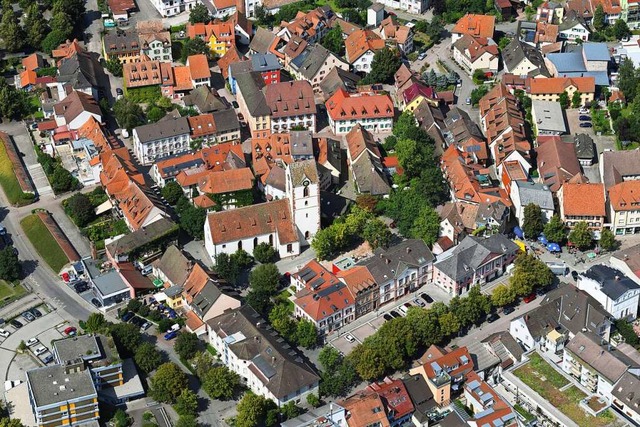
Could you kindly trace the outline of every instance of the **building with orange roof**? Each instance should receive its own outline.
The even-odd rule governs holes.
[[[465,34],[474,37],[493,38],[495,29],[495,16],[491,15],[467,14],[459,19],[451,31],[452,35],[452,43],[454,43]]]
[[[190,39],[199,38],[206,42],[210,49],[211,53],[219,57],[224,56],[228,50],[235,47],[235,26],[233,22],[229,21],[222,21],[216,20],[207,24],[202,23],[190,24],[187,25],[187,34]]]
[[[454,58],[471,76],[477,70],[481,70],[488,73],[496,73],[498,69],[500,57],[497,44],[492,39],[483,37],[474,37],[464,33],[452,46]]]
[[[499,427],[515,427],[519,425],[516,413],[507,402],[502,399],[494,389],[481,379],[476,372],[472,371],[467,374],[464,389],[464,394],[467,404],[472,410],[474,414],[468,422],[478,426]]]
[[[103,152],[114,149],[120,148],[123,145],[112,135],[108,134],[102,124],[93,117],[90,117],[83,125],[78,128],[78,136],[82,138],[86,138],[92,141],[99,151],[99,152]]]
[[[385,41],[372,30],[356,30],[345,39],[346,57],[347,60],[354,70],[367,73],[371,70],[374,53],[385,48]]]
[[[80,45],[77,39],[75,39],[72,41],[68,40],[60,45],[55,49],[53,49],[51,56],[57,60],[59,66],[62,59],[66,59],[70,58],[79,52],[86,52]]]
[[[345,134],[351,131],[356,124],[371,132],[390,132],[393,126],[394,110],[394,105],[389,95],[375,92],[367,92],[349,93],[343,89],[339,89],[325,103],[329,120],[329,124],[334,134],[339,135]]]
[[[532,100],[538,100],[558,102],[562,93],[566,92],[571,101],[576,91],[580,93],[581,105],[588,105],[593,102],[595,94],[595,78],[591,76],[587,77],[563,77],[541,78],[533,78],[529,77],[526,79],[525,90]]]
[[[344,138],[347,146],[347,154],[350,168],[358,192],[364,194],[368,194],[376,196],[389,194],[391,190],[391,185],[388,177],[384,169],[383,160],[380,150],[377,143],[370,132],[363,128],[360,124],[356,124]]]
[[[38,53],[34,53],[22,59],[22,65],[25,70],[36,71],[39,69],[47,66],[46,62],[42,56]]]
[[[602,6],[604,12],[605,18],[605,23],[609,25],[613,25],[617,19],[621,19],[621,15],[623,11],[622,4],[621,0],[591,0],[592,8],[594,12],[600,6]]]
[[[568,182],[563,184],[557,194],[560,216],[567,227],[571,229],[580,221],[585,221],[593,232],[598,235],[604,225],[606,218],[605,189],[603,183],[576,183]]]
[[[131,62],[123,64],[123,74],[124,84],[126,88],[134,88],[148,86],[159,85],[163,83],[161,68],[171,69],[171,65],[157,61],[144,61],[140,62]]]
[[[312,260],[297,272],[291,275],[291,283],[295,286],[297,291],[293,300],[294,306],[294,315],[299,318],[305,318],[312,322],[321,333],[328,333],[347,324],[355,319],[355,300],[348,287],[335,276],[316,261]]]
[[[635,180],[623,181],[608,188],[608,199],[609,217],[612,231],[617,235],[634,234],[640,233],[640,217],[637,212],[640,212],[640,181]]]
[[[228,208],[235,207],[239,200],[234,199],[240,192],[247,192],[251,193],[254,183],[254,176],[250,168],[246,167],[245,168],[231,169],[219,171],[209,171],[198,181],[197,186],[199,193],[204,194],[222,196],[228,196],[224,201],[223,207]]]
[[[368,426],[391,427],[382,398],[376,393],[367,393],[362,392],[349,396],[338,404],[347,410],[347,423],[349,427]]]
[[[211,83],[211,72],[209,67],[208,60],[206,56],[202,54],[192,55],[187,58],[186,66],[189,68],[190,75],[192,82],[194,88],[205,85],[210,87]]]
[[[454,393],[459,390],[466,379],[466,375],[474,370],[474,363],[468,350],[467,347],[459,347],[451,351],[432,345],[419,360],[420,366],[410,370],[410,375],[422,375],[432,393],[437,404],[442,407],[450,404]]]
[[[330,27],[330,20],[333,16],[330,6],[322,6],[307,12],[299,11],[294,19],[290,22],[281,22],[279,31],[275,34],[287,42],[293,37],[297,36],[309,43],[315,43],[322,39],[328,31]]]
[[[540,47],[555,43],[558,39],[559,33],[559,26],[545,22],[539,22],[536,24],[536,28],[534,36],[534,44]]]
[[[348,288],[355,299],[355,310],[356,318],[375,310],[380,306],[379,285],[370,272],[365,266],[359,265],[343,271],[339,271],[336,275]]]
[[[192,199],[194,206],[208,210],[213,208],[217,206],[216,202],[212,200],[209,196],[205,195],[201,195],[194,197],[193,200]]]
[[[550,188],[552,192],[556,192],[561,188],[564,183],[569,181],[575,176],[582,173],[576,153],[576,144],[570,141],[564,141],[558,136],[538,136],[537,162],[538,170],[541,181]]]
[[[37,75],[36,71],[30,70],[26,70],[15,76],[15,83],[17,87],[24,90],[29,91],[36,85]]]
[[[408,27],[404,25],[399,25],[396,21],[395,17],[389,16],[381,22],[376,31],[381,37],[384,40],[388,43],[395,43],[396,46],[402,53],[407,54],[412,52],[414,48],[413,39],[413,31]]]
[[[362,390],[356,392],[340,403],[347,411],[347,423],[349,427],[368,426],[375,425],[381,427],[406,425],[410,420],[415,410],[414,405],[405,385],[402,380],[385,377],[382,382],[374,382]]]
[[[227,51],[217,62],[223,77],[226,81],[229,77],[229,67],[231,64],[243,61],[247,61],[248,59],[238,51],[238,50],[235,46],[227,50]]]
[[[282,258],[300,254],[300,245],[308,245],[320,227],[320,201],[319,178],[315,160],[304,160],[288,164],[285,170],[286,197],[274,201],[208,214],[205,226],[205,248],[214,262],[217,255],[221,253],[231,254],[240,249],[245,249],[250,255],[259,243],[266,243],[275,248]]]

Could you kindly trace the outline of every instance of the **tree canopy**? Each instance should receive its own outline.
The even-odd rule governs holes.
[[[197,3],[191,10],[189,14],[189,20],[190,24],[203,23],[209,23],[211,19],[209,12],[205,5],[201,3]]]
[[[585,221],[581,221],[575,224],[568,237],[569,241],[579,249],[582,250],[589,248],[592,244],[593,236],[591,231],[588,225]]]
[[[188,379],[186,375],[175,363],[168,362],[159,366],[151,380],[151,394],[155,400],[165,403],[175,403],[182,392],[188,385]]]
[[[19,279],[22,274],[22,266],[16,253],[13,246],[6,246],[4,249],[0,250],[0,278],[9,282],[12,282]]]
[[[395,73],[400,67],[402,63],[399,53],[395,50],[385,48],[375,52],[371,65],[371,71],[359,82],[362,84],[391,83]]]
[[[530,203],[524,207],[524,216],[522,225],[522,229],[524,233],[526,238],[534,240],[543,232],[544,228],[544,224],[542,211],[539,205],[532,203]]]
[[[240,383],[240,377],[225,366],[215,366],[207,372],[202,380],[202,384],[204,389],[211,398],[226,400],[233,398],[238,390]]]

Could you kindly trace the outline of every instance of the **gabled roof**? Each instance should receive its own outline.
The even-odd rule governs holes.
[[[348,62],[352,64],[364,54],[369,51],[373,51],[374,52],[385,48],[385,42],[375,33],[371,30],[358,30],[350,34],[345,41],[346,53],[346,58]]]
[[[516,69],[522,62],[526,58],[537,68],[529,72],[529,75],[535,75],[542,74],[543,76],[550,77],[550,74],[547,68],[543,57],[540,51],[536,48],[524,42],[515,37],[502,51],[502,56],[506,69],[510,71]]]
[[[635,376],[629,372],[625,372],[614,386],[612,392],[613,395],[616,399],[624,404],[628,410],[634,411],[636,414],[640,414],[640,378]]]
[[[472,63],[481,58],[486,54],[490,55],[491,60],[499,55],[498,47],[492,39],[484,37],[475,37],[465,34],[453,44],[453,47],[469,58]]]
[[[339,58],[338,58],[320,44],[315,44],[305,49],[301,54],[291,61],[290,65],[293,69],[298,71],[303,77],[310,80],[314,78],[327,59],[332,56],[338,60],[343,61]]]
[[[345,137],[351,162],[351,168],[354,178],[360,192],[376,195],[390,193],[391,187],[387,177],[383,170],[382,159],[377,145],[371,133],[365,129],[360,124],[356,124]]]
[[[325,97],[325,99],[333,95],[337,90],[342,89],[348,91],[356,89],[357,84],[361,77],[355,74],[337,67],[335,67],[330,71],[320,83],[320,87]]]
[[[381,248],[376,249],[372,257],[361,262],[359,265],[364,265],[369,271],[378,284],[382,284],[400,276],[409,268],[421,268],[434,261],[435,258],[423,240],[419,239],[409,239],[400,243],[385,250]]]
[[[310,83],[305,80],[282,82],[268,85],[263,89],[265,100],[270,110],[271,116],[275,118],[304,115],[312,115],[316,114],[316,108],[313,90]]]
[[[38,53],[34,53],[22,59],[22,66],[28,71],[34,71],[45,66],[46,64],[42,56]]]
[[[245,190],[250,190],[253,186],[254,177],[250,168],[244,168],[223,170],[221,171],[211,171],[198,181],[198,188],[201,193],[212,194],[221,194]]]
[[[251,115],[255,117],[270,115],[271,110],[262,91],[265,86],[264,80],[260,72],[251,72],[249,73],[245,73],[235,76],[237,87],[242,96]]]
[[[211,77],[211,72],[209,68],[208,61],[206,56],[202,54],[192,55],[187,58],[186,66],[188,66],[191,76],[191,78],[195,80],[200,79],[207,79]]]
[[[627,179],[640,176],[640,149],[634,150],[612,151],[605,150],[601,155],[602,169],[603,170],[602,177],[606,189],[608,189],[615,184]]]
[[[640,289],[640,285],[639,285],[620,271],[604,264],[597,264],[592,266],[585,272],[582,275],[596,282],[600,285],[600,291],[613,300],[616,301],[627,292]]]
[[[193,264],[184,254],[183,252],[174,245],[170,245],[165,251],[161,258],[156,263],[156,268],[160,270],[166,276],[172,286],[173,285],[182,286],[185,282],[191,271]]]
[[[149,124],[136,127],[134,131],[137,135],[140,142],[145,143],[161,139],[174,137],[184,135],[188,135],[190,131],[189,123],[186,117],[180,117],[178,118],[170,118],[161,120],[156,123]]]
[[[338,89],[326,102],[327,112],[334,121],[345,120],[354,120],[366,118],[394,117],[394,105],[389,95],[370,92],[349,93],[342,89]]]
[[[637,369],[639,366],[625,355],[614,349],[609,350],[608,346],[600,343],[601,339],[596,334],[590,333],[579,332],[574,338],[569,341],[565,348],[613,384],[618,381],[627,370],[632,367]]]
[[[586,94],[595,92],[595,77],[575,77],[571,78],[567,77],[541,78],[534,78],[528,77],[526,83],[526,92],[533,95],[540,94],[562,94],[568,87],[573,86],[582,94]]]
[[[537,159],[539,174],[543,181],[553,192],[557,192],[563,184],[581,172],[579,162],[575,150],[575,144],[568,142],[564,142],[559,136],[542,136],[538,138]]]
[[[478,37],[493,38],[495,27],[495,16],[489,15],[466,14],[466,15],[459,19],[451,31],[454,34],[467,34],[471,36]]]
[[[640,181],[634,180],[632,181],[625,181],[614,185],[608,189],[608,196],[612,209],[617,212],[622,211],[637,211],[640,207]]]
[[[271,51],[273,46],[277,43],[280,38],[274,33],[263,27],[258,26],[256,32],[254,36],[251,40],[249,47],[250,50],[257,53],[267,53]]]
[[[99,105],[93,97],[82,92],[74,91],[58,103],[54,105],[54,111],[57,116],[64,116],[66,123],[69,124],[83,112],[87,112],[100,117],[103,115]]]
[[[220,58],[219,58],[217,62],[222,75],[226,80],[229,76],[229,66],[234,63],[248,60],[239,52],[236,46],[232,46],[231,48],[227,49],[226,53]]]
[[[562,187],[562,191],[563,195],[562,200],[563,211],[565,216],[591,216],[602,217],[606,216],[604,186],[600,183],[565,183]]]

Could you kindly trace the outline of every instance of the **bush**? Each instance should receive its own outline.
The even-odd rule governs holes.
[[[79,227],[84,227],[96,218],[95,211],[90,199],[84,193],[76,193],[68,199],[64,201],[63,205],[66,214],[71,217],[75,224]]]
[[[174,320],[166,318],[161,318],[158,322],[158,330],[161,332],[165,332],[169,330],[175,323]]]
[[[276,251],[272,246],[267,243],[259,243],[254,249],[253,253],[255,260],[261,263],[270,263],[274,261],[277,255]]]

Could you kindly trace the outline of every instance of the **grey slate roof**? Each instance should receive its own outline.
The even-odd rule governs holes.
[[[372,257],[361,262],[358,264],[366,266],[376,282],[381,285],[386,282],[403,274],[406,269],[411,267],[415,268],[426,265],[434,260],[434,256],[422,239],[409,239],[387,249],[379,248],[375,250]]]
[[[320,84],[320,88],[325,96],[327,98],[331,96],[340,88],[342,88],[348,91],[355,90],[357,86],[357,84],[361,77],[355,74],[337,67],[331,70],[325,77]]]
[[[539,206],[543,209],[554,210],[553,196],[548,186],[540,183],[517,181],[513,182],[517,187],[519,191],[521,206],[526,206],[531,203],[533,203]]]
[[[97,393],[91,376],[89,370],[83,370],[79,372],[66,373],[63,365],[52,365],[27,371],[26,374],[36,406],[41,407],[50,405],[87,396],[93,397],[97,397]]]
[[[294,158],[298,156],[302,156],[313,157],[312,131],[290,131],[291,139],[290,137],[291,154]]]
[[[612,393],[614,397],[626,405],[630,409],[640,415],[640,379],[629,372],[625,372],[613,388]]]
[[[416,374],[414,375],[408,375],[402,378],[403,383],[410,397],[415,409],[413,416],[418,418],[422,422],[427,421],[427,416],[433,409],[437,407],[433,394],[429,388],[424,377],[420,374]]]
[[[180,286],[184,284],[193,266],[191,261],[185,256],[183,252],[174,245],[170,245],[165,251],[162,257],[157,262],[157,267],[168,279],[173,285],[178,285]]]
[[[240,123],[236,114],[235,110],[231,109],[226,110],[218,111],[212,113],[217,133],[232,131],[236,130],[240,128]]]
[[[359,157],[361,158],[351,164],[353,175],[358,187],[359,192],[364,193],[368,193],[372,195],[382,195],[389,194],[391,190],[391,186],[387,177],[384,173],[381,160],[368,153]]]
[[[181,117],[177,118],[172,118],[165,120],[161,120],[157,122],[139,126],[134,129],[141,143],[149,142],[161,139],[170,138],[182,135],[189,135],[190,129],[187,118],[185,117]]]
[[[538,69],[539,73],[547,77],[551,77],[548,71],[541,53],[538,49],[523,42],[516,38],[514,38],[502,52],[502,56],[505,66],[508,70],[512,70],[518,66],[523,61],[526,56]]]
[[[568,350],[612,383],[617,382],[630,367],[638,367],[638,365],[622,353],[614,349],[609,350],[607,345],[601,345],[599,337],[591,333],[579,332],[566,346],[567,351]]]
[[[582,24],[585,28],[589,29],[589,27],[586,23],[583,17],[579,16],[574,10],[571,10],[567,13],[566,13],[562,21],[559,25],[559,31],[563,31],[571,29],[577,25]]]
[[[305,79],[312,79],[320,69],[327,58],[332,53],[319,44],[314,44],[309,46],[299,55],[290,62],[293,69],[298,71]]]
[[[250,361],[248,365],[249,369],[260,374],[265,377],[264,385],[276,398],[283,398],[305,387],[312,388],[316,386],[319,381],[319,377],[311,366],[300,357],[298,351],[288,345],[271,326],[266,323],[255,310],[248,305],[244,305],[239,308],[230,311],[207,322],[208,326],[220,336],[226,337],[229,349],[241,359]],[[242,338],[238,335],[231,336],[241,332]]]
[[[266,116],[271,114],[271,110],[267,103],[262,89],[265,85],[262,75],[258,72],[251,72],[235,76],[238,90],[242,95],[244,99],[250,114],[255,117],[262,116]]]
[[[274,54],[270,53],[258,53],[251,56],[249,61],[242,61],[251,63],[252,71],[256,71],[263,72],[279,70],[282,68],[277,58]]]
[[[274,33],[263,27],[258,26],[255,34],[250,43],[249,47],[250,51],[258,53],[265,53],[269,52],[269,49],[276,37]]]
[[[191,305],[194,312],[201,318],[205,316],[208,311],[215,303],[222,294],[221,290],[212,282],[210,280],[204,287],[193,299]]]
[[[575,148],[578,159],[587,159],[591,160],[595,158],[595,145],[593,139],[589,135],[585,134],[577,134],[574,138]]]
[[[287,165],[291,175],[291,181],[293,186],[297,186],[301,185],[306,178],[313,184],[319,183],[319,177],[315,160],[311,159],[290,163],[292,164]]]
[[[193,90],[187,95],[184,98],[185,105],[194,106],[202,113],[208,113],[216,111],[223,111],[231,108],[222,99],[215,95],[208,86],[203,85]],[[239,63],[246,62],[247,61],[243,61]]]
[[[104,73],[103,69],[96,59],[90,53],[84,52],[79,52],[70,58],[63,59],[58,68],[58,76],[57,78],[59,82],[68,83],[75,89],[79,89],[96,88],[100,86],[100,78]]]
[[[605,265],[599,264],[591,267],[585,272],[582,275],[597,282],[601,285],[601,291],[610,298],[615,301],[628,291],[633,290],[640,289],[640,285],[635,282],[618,270]]]
[[[640,175],[640,148],[635,150],[613,151],[604,151],[602,154],[602,179],[607,190],[612,186],[623,181],[624,177],[630,177]]]
[[[518,251],[518,246],[502,234],[496,234],[485,238],[480,238],[472,236],[465,237],[460,244],[453,249],[450,256],[434,264],[438,269],[454,280],[458,281],[466,277],[486,261],[487,257],[491,254],[503,254]]]

